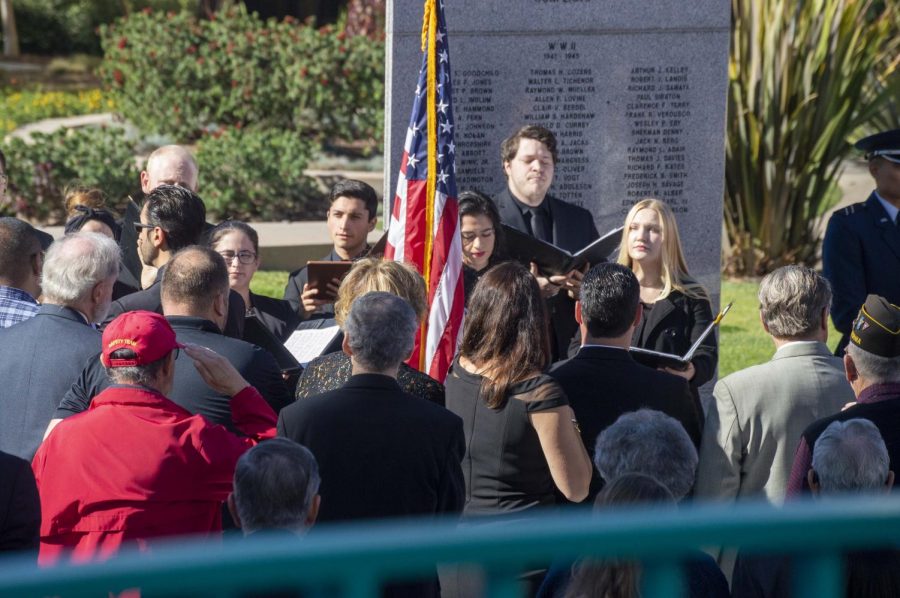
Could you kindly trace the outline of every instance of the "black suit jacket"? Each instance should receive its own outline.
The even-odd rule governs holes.
[[[644,366],[634,361],[624,349],[588,346],[582,348],[574,358],[554,365],[549,373],[564,389],[580,427],[582,439],[592,459],[597,436],[623,414],[645,408],[661,411],[681,422],[694,444],[699,447],[701,436],[701,407],[694,398],[686,381],[679,377]],[[591,483],[590,501],[602,487],[602,482],[595,470]]]
[[[255,315],[271,333],[283,342],[289,338],[300,322],[299,317],[288,301],[255,294],[250,292],[251,307],[249,314]]]
[[[551,213],[552,223],[552,243],[560,248],[573,252],[581,249],[597,239],[599,235],[590,212],[584,208],[569,204],[547,194],[545,200]],[[552,326],[553,353],[556,358],[566,356],[569,344],[578,327],[574,317],[574,300],[562,292],[548,301]],[[531,233],[524,219],[508,188],[493,197],[499,211],[502,223],[524,232]]]
[[[90,326],[78,312],[63,306],[44,304],[34,317],[8,328],[0,330],[0,435],[0,450],[30,461],[41,442],[45,431],[62,397],[77,378],[88,359],[100,351],[101,341],[100,333]]]
[[[461,512],[464,502],[464,482],[460,464],[465,450],[462,420],[444,408],[404,393],[395,379],[383,375],[363,374],[354,376],[340,389],[296,402],[282,410],[278,422],[278,434],[303,444],[313,452],[319,464],[322,480],[320,522]]]
[[[205,319],[185,316],[171,316],[167,317],[180,343],[192,343],[209,348],[226,357],[249,383],[256,388],[276,413],[285,406],[293,401],[274,359],[268,352],[254,345],[223,335],[215,324]],[[176,362],[173,388],[167,397],[192,413],[203,415],[212,422],[221,424],[236,432],[231,419],[230,398],[217,393],[206,384],[187,355],[182,353]],[[89,406],[92,398],[111,385],[99,358],[96,353],[66,394],[53,417],[64,418],[86,410]]]
[[[39,530],[41,521],[40,500],[34,476],[28,462],[15,456],[0,452],[0,553],[24,550],[31,550],[37,552],[39,545]]]
[[[159,268],[155,282],[146,289],[122,297],[112,303],[106,319],[103,323],[103,328],[116,317],[121,314],[130,311],[144,310],[162,314],[161,289],[161,283],[165,267]],[[228,315],[224,332],[226,336],[238,339],[243,337],[243,325],[246,314],[246,307],[239,293],[232,290],[229,295]]]

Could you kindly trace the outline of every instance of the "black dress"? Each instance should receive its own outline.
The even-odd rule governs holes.
[[[341,388],[350,379],[352,367],[350,357],[341,351],[337,351],[323,355],[312,360],[303,371],[296,388],[296,398],[301,399],[321,394]],[[405,363],[401,363],[398,373],[397,382],[405,393],[422,398],[439,405],[444,406],[445,398],[444,386],[426,374],[412,368]]]
[[[446,380],[447,408],[462,418],[466,440],[466,453],[462,462],[466,485],[466,502],[463,513],[464,518],[520,512],[536,507],[553,505],[556,501],[554,483],[536,431],[530,423],[529,414],[568,405],[565,393],[553,379],[543,374],[510,386],[506,402],[498,409],[489,408],[479,395],[483,377],[463,369],[456,360]]]

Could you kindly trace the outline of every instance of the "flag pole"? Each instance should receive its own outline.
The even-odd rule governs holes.
[[[423,271],[426,291],[430,296],[431,284],[431,265],[433,248],[434,222],[434,205],[436,189],[437,149],[436,80],[437,76],[436,53],[435,41],[437,26],[437,16],[435,0],[426,0],[424,7],[422,41],[422,50],[427,53],[426,98],[427,134],[427,150],[426,209],[425,213],[426,221]],[[427,317],[420,327],[419,371],[426,371],[426,350],[428,321]]]

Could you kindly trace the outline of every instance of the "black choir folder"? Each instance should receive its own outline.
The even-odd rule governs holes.
[[[719,323],[732,306],[732,303],[728,303],[704,331],[683,357],[672,354],[636,347],[630,347],[629,352],[632,358],[636,361],[644,365],[654,368],[661,368],[665,367],[681,371],[686,370],[695,353],[702,343]]]
[[[572,253],[547,242],[537,239],[526,233],[503,224],[503,231],[505,238],[505,249],[507,256],[526,265],[534,261],[544,275],[564,275],[575,269],[580,269],[586,264],[593,265],[604,261],[620,244],[623,227],[615,228],[582,249]]]

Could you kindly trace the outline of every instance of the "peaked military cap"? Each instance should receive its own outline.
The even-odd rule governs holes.
[[[865,151],[867,160],[877,157],[882,157],[892,162],[900,163],[900,129],[895,129],[866,137],[856,142],[855,147],[860,150]]]

